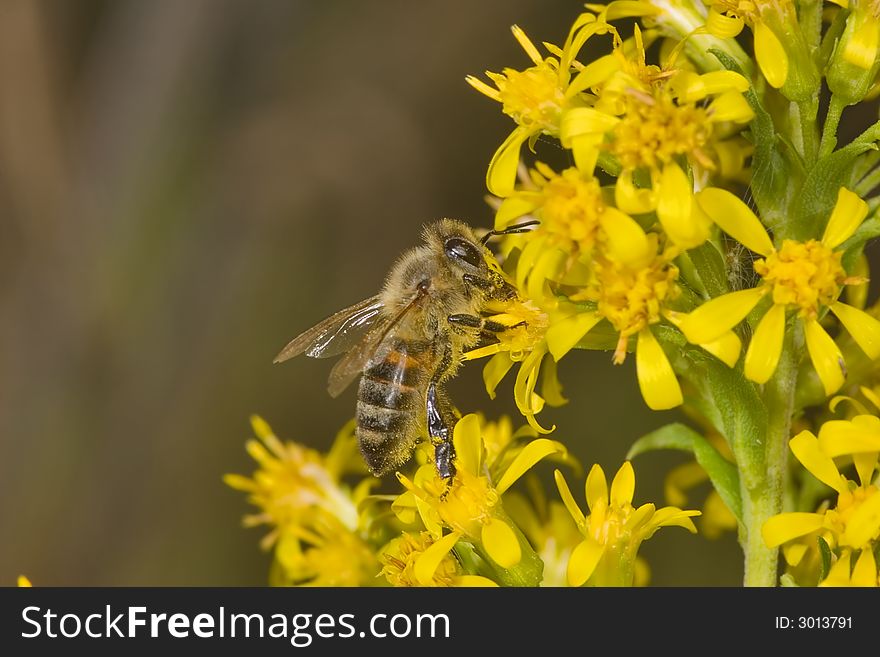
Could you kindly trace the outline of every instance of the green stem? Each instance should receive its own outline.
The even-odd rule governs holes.
[[[808,168],[815,162],[818,151],[818,134],[816,128],[816,120],[818,112],[818,98],[815,94],[813,97],[803,101],[799,101],[794,105],[794,109],[798,115],[799,121],[797,127],[799,132],[801,151],[801,155]]]
[[[751,490],[744,486],[742,491],[743,507],[745,568],[744,585],[754,587],[776,586],[778,573],[778,548],[769,548],[765,545],[761,531],[763,525],[771,517],[782,511],[784,478],[785,479],[788,440],[790,436],[791,422],[797,378],[797,352],[791,331],[787,331],[782,353],[775,373],[765,386],[765,395],[768,411],[768,423],[763,452],[765,479]]]
[[[837,143],[837,131],[843,110],[847,104],[838,96],[832,94],[823,128],[819,150],[819,156],[820,158],[830,154],[834,149]]]

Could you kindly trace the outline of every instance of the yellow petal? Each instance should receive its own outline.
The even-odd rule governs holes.
[[[499,585],[495,582],[485,577],[477,575],[461,575],[454,578],[454,586],[471,588],[482,587],[498,587]]]
[[[778,89],[784,85],[788,75],[788,58],[785,50],[778,38],[766,24],[761,21],[756,21],[753,28],[754,34],[754,40],[755,56],[762,73],[771,86]]]
[[[584,135],[603,135],[614,128],[621,119],[592,108],[580,107],[566,111],[561,118],[560,129],[560,141],[565,148],[571,148],[571,139]]]
[[[618,177],[615,186],[615,203],[618,209],[629,214],[644,214],[652,211],[657,207],[656,190],[649,188],[638,188],[633,184],[633,170],[623,170]]]
[[[678,506],[687,503],[686,491],[708,480],[708,476],[704,469],[695,461],[690,461],[675,467],[668,472],[664,480],[664,495],[668,503]]]
[[[880,321],[865,312],[841,302],[835,302],[830,307],[831,311],[835,314],[854,340],[867,356],[873,360],[880,358]]]
[[[664,230],[675,244],[685,249],[692,248],[703,243],[709,237],[709,227],[707,223],[693,220],[693,187],[691,181],[678,164],[670,163],[664,166],[660,179],[658,194],[657,213]]]
[[[476,414],[471,413],[461,418],[455,425],[453,432],[453,440],[456,456],[455,462],[457,467],[470,473],[480,475],[481,469],[483,446],[481,436],[480,420]]]
[[[557,362],[575,346],[601,319],[596,313],[587,312],[576,314],[556,322],[547,329],[546,338],[549,351]]]
[[[605,546],[597,542],[592,537],[588,537],[576,546],[572,552],[569,561],[567,569],[567,580],[570,586],[578,587],[583,585],[591,576],[595,570],[605,550]]]
[[[518,564],[521,559],[521,548],[515,534],[508,524],[498,518],[492,518],[483,527],[481,533],[481,539],[483,546],[488,554],[496,563],[504,568],[510,568]]]
[[[666,526],[677,526],[685,528],[692,533],[696,533],[696,528],[690,518],[700,516],[701,512],[697,510],[684,510],[674,507],[663,507],[655,512],[650,524],[655,529]]]
[[[767,519],[762,528],[762,535],[767,546],[771,548],[776,547],[792,539],[805,535],[822,528],[824,518],[823,514],[797,512],[780,514]]]
[[[679,328],[692,344],[703,344],[712,342],[720,338],[742,321],[754,308],[766,292],[763,288],[753,288],[729,293],[709,300],[692,312],[682,317],[679,322]]]
[[[607,485],[607,481],[603,470],[599,464],[594,464],[588,474],[585,484],[585,493],[588,506],[593,511],[598,504],[607,505],[609,501],[609,493]]]
[[[607,207],[601,214],[599,219],[601,227],[607,238],[606,246],[611,256],[619,262],[635,267],[641,266],[652,256],[650,243],[645,232],[638,223],[628,215],[615,208]]]
[[[787,564],[793,567],[799,564],[808,550],[808,546],[802,543],[792,543],[783,547],[783,555]]]
[[[753,251],[762,255],[767,256],[774,251],[770,237],[758,218],[743,201],[729,191],[718,188],[709,187],[701,191],[696,195],[696,199],[705,213],[723,230],[732,237]]]
[[[498,231],[504,230],[517,219],[534,211],[539,204],[539,201],[532,197],[527,197],[513,196],[504,199],[497,211],[495,216],[494,229]]]
[[[773,305],[766,313],[759,323],[747,350],[744,366],[745,376],[752,381],[762,384],[769,380],[775,371],[782,351],[785,326],[785,305]]]
[[[864,220],[869,210],[868,204],[857,195],[844,187],[840,187],[837,200],[824,232],[821,242],[830,249],[834,249],[851,237]]]
[[[648,407],[654,410],[664,410],[676,407],[684,403],[680,385],[665,353],[649,328],[645,328],[639,331],[636,350],[636,365],[638,382],[643,397]]]
[[[852,573],[851,580],[853,586],[866,587],[878,587],[878,574],[876,562],[873,553],[871,549],[863,549]]]
[[[874,471],[878,463],[878,455],[880,451],[876,451],[871,453],[858,453],[852,455],[854,465],[858,474],[862,486],[868,486],[872,482]]]
[[[720,12],[715,7],[711,7],[706,20],[706,28],[708,32],[714,36],[725,39],[737,36],[742,30],[744,26],[744,22],[741,18],[734,16],[728,16]]]
[[[703,349],[710,353],[730,367],[734,367],[739,357],[741,349],[741,339],[732,331],[728,331],[719,338],[711,342],[700,345]]]
[[[559,470],[554,470],[554,477],[562,500],[569,513],[579,527],[583,525],[585,518],[583,513],[575,501],[565,480],[562,474]]]
[[[452,550],[461,535],[459,532],[453,532],[436,541],[430,546],[415,560],[413,573],[416,579],[422,586],[430,586],[433,582],[434,575],[439,565],[450,551]]]
[[[851,581],[850,571],[851,557],[851,551],[847,549],[832,566],[826,578],[818,585],[823,587],[832,586],[837,587],[848,586]]]
[[[738,91],[730,90],[716,97],[712,102],[707,110],[710,120],[715,123],[724,122],[747,123],[754,118],[754,112],[745,97]]]
[[[864,500],[853,512],[847,521],[845,531],[841,539],[841,543],[871,549],[869,542],[880,534],[880,493],[875,492]]]
[[[496,353],[485,365],[483,371],[483,378],[486,389],[490,399],[494,399],[496,395],[496,388],[512,367],[514,362],[510,357],[509,352],[504,352]]]
[[[610,490],[610,501],[613,506],[630,506],[633,500],[635,485],[635,477],[633,468],[630,461],[625,461],[616,474],[612,482]]]
[[[493,194],[500,197],[510,196],[514,189],[522,144],[531,136],[530,131],[522,127],[517,127],[504,141],[493,156],[488,168],[486,182],[488,190]]]
[[[875,64],[880,46],[880,35],[876,18],[869,18],[856,28],[845,42],[843,50],[843,60],[866,71],[870,70]]]
[[[874,416],[858,416],[852,420],[834,420],[825,422],[820,429],[818,438],[821,449],[832,458],[848,454],[868,453],[880,451],[880,431],[876,425],[878,419]],[[869,418],[875,421],[868,423],[855,421],[861,417]]]
[[[20,575],[17,579],[17,587],[23,587],[28,588],[33,586],[31,582],[25,575]]]
[[[565,93],[565,98],[571,98],[575,95],[600,84],[606,80],[620,68],[619,58],[611,54],[597,58],[583,68],[571,81]]]
[[[539,51],[522,29],[518,25],[513,25],[511,28],[513,35],[529,57],[535,64],[542,64],[543,59]]]
[[[805,340],[810,357],[827,395],[833,394],[843,385],[845,378],[845,367],[842,355],[839,348],[834,341],[816,320],[806,320],[804,324]]]
[[[804,430],[790,440],[789,445],[792,452],[801,464],[814,476],[820,481],[840,492],[846,489],[846,483],[842,478],[832,458],[821,449],[818,439],[809,430]]]
[[[553,454],[566,454],[566,448],[559,442],[543,438],[538,438],[528,443],[516,456],[502,476],[495,488],[498,494],[502,494],[517,480],[539,461]]]

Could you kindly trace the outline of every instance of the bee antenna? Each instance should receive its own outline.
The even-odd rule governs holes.
[[[481,245],[485,246],[489,239],[494,236],[500,236],[528,232],[541,223],[537,220],[531,220],[513,225],[503,230],[492,230],[485,234],[481,240]]]

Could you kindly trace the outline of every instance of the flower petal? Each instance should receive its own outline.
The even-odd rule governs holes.
[[[653,211],[657,206],[656,190],[649,188],[637,188],[633,181],[633,169],[622,170],[615,183],[615,203],[618,209],[629,214],[644,214]]]
[[[681,318],[679,327],[689,341],[694,344],[705,344],[718,339],[737,325],[751,312],[766,292],[764,288],[753,288],[733,292],[711,299],[700,306],[695,310]]]
[[[844,187],[840,187],[837,200],[822,237],[821,242],[830,249],[834,249],[851,237],[864,220],[869,210],[868,204],[857,195]]]
[[[575,95],[602,83],[620,68],[619,58],[611,54],[597,58],[583,68],[571,81],[565,93],[565,98],[571,98]]]
[[[873,553],[871,549],[863,549],[857,562],[852,572],[851,580],[852,586],[867,587],[878,587],[878,576],[877,565]]]
[[[567,450],[561,443],[544,438],[537,438],[526,445],[523,449],[519,451],[502,476],[495,487],[498,494],[503,494],[509,487],[532,467],[544,458],[553,454],[565,454]]]
[[[761,531],[766,545],[771,548],[776,547],[788,541],[810,533],[822,528],[825,514],[794,512],[796,513],[784,513],[773,516],[764,523]]]
[[[701,245],[710,235],[707,223],[692,220],[693,186],[689,178],[678,164],[673,162],[665,165],[660,176],[657,207],[656,212],[664,230],[674,243],[685,249]]]
[[[819,480],[839,492],[843,492],[847,486],[833,460],[829,455],[822,450],[818,439],[809,430],[804,430],[790,440],[789,445],[792,452],[801,464],[814,476]]]
[[[577,342],[599,322],[601,318],[598,314],[591,312],[579,313],[553,323],[546,331],[546,338],[548,349],[553,357],[557,362],[575,346]]]
[[[455,463],[457,468],[465,470],[469,473],[479,475],[481,470],[483,447],[481,433],[480,420],[476,414],[471,413],[464,416],[455,424],[453,431],[453,442],[456,454]]]
[[[707,17],[705,26],[708,32],[714,36],[725,39],[737,36],[742,30],[744,26],[744,19],[734,16],[727,16],[713,6],[710,9]]]
[[[649,328],[644,328],[639,332],[636,350],[636,365],[638,382],[643,397],[648,407],[654,410],[664,410],[676,407],[683,403],[683,397],[679,383],[665,353]]]
[[[744,369],[745,377],[759,384],[766,383],[775,372],[782,350],[786,319],[785,305],[774,304],[765,314],[759,323],[750,343],[745,358]]]
[[[685,528],[692,533],[696,533],[696,528],[690,518],[700,516],[701,512],[697,510],[683,510],[672,506],[668,506],[660,509],[655,512],[650,524],[655,529],[666,526],[677,526]]]
[[[495,399],[496,395],[496,388],[512,367],[514,362],[510,357],[509,352],[505,351],[504,352],[496,353],[485,365],[482,373],[484,384],[490,399]]]
[[[861,349],[873,360],[880,358],[880,321],[865,312],[841,302],[835,302],[829,307],[837,317]]]
[[[636,267],[640,266],[653,255],[650,243],[645,232],[633,218],[615,208],[607,207],[599,217],[600,225],[607,238],[606,246],[611,256],[619,262]]]
[[[702,190],[696,196],[697,201],[705,213],[723,230],[729,235],[756,253],[766,256],[773,252],[773,245],[767,232],[758,218],[747,205],[731,192],[718,188],[711,187]]]
[[[510,197],[504,199],[496,212],[494,224],[494,230],[499,231],[503,230],[513,223],[517,219],[534,211],[539,206],[539,202],[536,198],[522,197],[518,195]]]
[[[587,503],[590,510],[594,510],[598,504],[607,505],[609,501],[609,492],[604,471],[599,464],[594,464],[588,474],[585,484],[585,494]]]
[[[826,395],[834,394],[843,385],[845,378],[845,366],[840,349],[817,320],[806,320],[804,324],[804,332],[806,344],[811,360],[824,387]]]
[[[876,416],[857,416],[853,421],[847,420],[833,420],[825,422],[820,429],[818,438],[821,449],[832,458],[848,454],[868,453],[880,451],[880,432],[877,427],[871,425],[880,423],[871,422],[867,423],[854,421],[861,417],[870,418],[876,420]]]
[[[468,588],[485,587],[498,587],[499,585],[495,582],[485,577],[477,575],[462,575],[454,578],[454,582],[455,586]]]
[[[576,546],[573,550],[569,559],[567,570],[567,581],[570,586],[578,587],[583,585],[592,575],[596,568],[605,551],[605,546],[599,543],[591,537],[588,537]]]
[[[610,501],[613,506],[630,506],[633,500],[635,485],[635,479],[634,470],[630,461],[625,461],[619,469],[612,482],[610,490]]]
[[[566,508],[578,526],[582,526],[585,520],[585,516],[575,501],[567,484],[562,473],[558,470],[554,470],[554,477],[562,500]]]
[[[852,512],[847,521],[846,528],[841,539],[841,543],[872,550],[871,541],[880,534],[880,493],[876,492],[869,496]]]
[[[423,552],[416,560],[413,567],[413,574],[421,586],[430,586],[433,582],[434,575],[439,565],[456,544],[461,535],[459,532],[453,532],[436,541]]]
[[[764,22],[759,20],[754,22],[754,44],[755,56],[762,73],[771,86],[778,89],[784,85],[788,75],[788,56],[780,40]]]
[[[500,197],[507,197],[513,193],[520,159],[520,153],[522,145],[531,135],[530,131],[522,127],[517,127],[505,140],[494,154],[488,168],[486,182],[488,190],[493,194]]]
[[[698,345],[730,367],[734,367],[739,357],[741,350],[741,339],[732,331],[728,331],[719,338],[711,342]]]
[[[745,97],[739,91],[731,90],[718,96],[710,105],[708,109],[710,120],[714,123],[724,122],[747,123],[754,118],[754,112]]]
[[[506,522],[497,518],[493,518],[481,528],[481,541],[488,555],[499,565],[504,568],[511,568],[520,562],[522,555],[521,548],[514,532]]]

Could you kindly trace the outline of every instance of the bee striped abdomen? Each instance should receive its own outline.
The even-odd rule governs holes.
[[[363,372],[358,391],[356,432],[364,458],[374,474],[383,475],[404,463],[409,459],[418,437],[418,427],[420,419],[424,414],[424,392],[427,376],[423,366],[416,356],[424,351],[424,347],[396,341],[383,356],[375,361]]]

